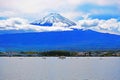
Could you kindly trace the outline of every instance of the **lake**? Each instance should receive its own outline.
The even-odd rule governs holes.
[[[0,80],[120,80],[120,57],[68,57],[65,59],[60,59],[57,57],[1,57],[0,60]]]

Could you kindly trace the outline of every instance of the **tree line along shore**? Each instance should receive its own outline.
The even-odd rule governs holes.
[[[107,57],[111,56],[109,57],[113,56],[120,57],[120,50],[115,50],[101,51],[82,51],[78,52],[72,51],[56,50],[52,50],[54,51],[46,51],[42,52],[34,51],[28,51],[14,52],[15,51],[3,52],[1,50],[0,54],[1,58],[3,56],[4,58],[4,56],[8,57],[6,56],[11,57],[44,57],[42,56],[51,57],[57,57],[61,56],[72,57]]]

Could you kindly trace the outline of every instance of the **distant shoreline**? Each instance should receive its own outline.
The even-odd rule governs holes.
[[[12,52],[0,52],[0,57],[59,57],[63,56],[68,57],[120,57],[120,50],[115,50],[101,51],[83,51],[77,52],[73,51],[75,52],[71,51],[57,50],[54,50],[50,51],[39,52],[35,51],[28,51],[14,52],[10,51]]]

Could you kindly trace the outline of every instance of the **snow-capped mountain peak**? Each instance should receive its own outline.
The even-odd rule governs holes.
[[[42,26],[53,26],[54,24],[54,27],[57,23],[57,27],[59,25],[59,28],[61,26],[67,27],[76,25],[77,24],[68,19],[64,17],[57,13],[50,13],[50,14],[46,16],[39,20],[37,20],[30,24]],[[64,25],[60,25],[59,24],[60,23]]]

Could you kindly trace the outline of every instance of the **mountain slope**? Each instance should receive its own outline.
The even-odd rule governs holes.
[[[39,20],[37,20],[30,24],[42,26],[52,26],[57,23],[60,24],[61,24],[66,27],[73,26],[77,24],[64,17],[59,14],[55,13],[52,13],[48,15]]]
[[[54,32],[47,32],[33,33],[29,33],[13,34],[4,34],[0,35],[0,50],[7,51],[32,51],[30,50],[36,51],[53,50],[69,50],[73,51],[90,50],[103,50],[116,49],[120,49],[120,36],[116,35],[101,33],[96,32],[89,30],[84,31],[80,30],[75,30],[73,31]]]

